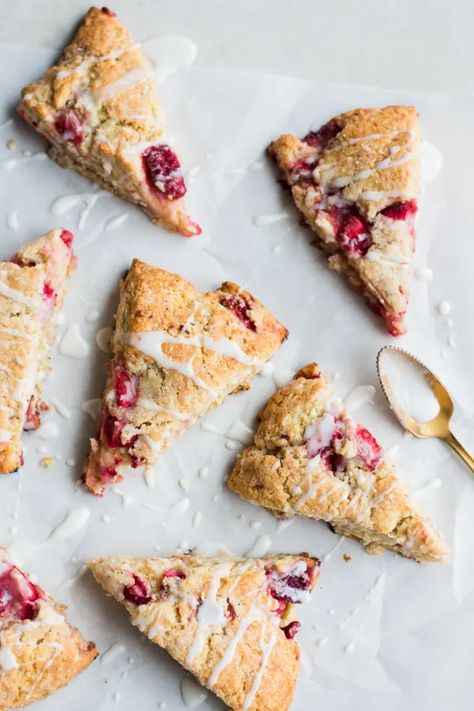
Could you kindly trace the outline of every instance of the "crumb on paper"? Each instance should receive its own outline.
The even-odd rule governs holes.
[[[345,553],[343,554],[343,558],[346,562],[350,562],[352,559],[351,555],[347,554],[349,553]]]
[[[11,140],[8,140],[6,145],[8,150],[14,150],[16,145],[16,141],[13,139],[9,139]]]
[[[52,456],[45,456],[47,457],[43,457],[40,461],[40,465],[44,467],[45,468],[49,468],[54,464],[55,458]]]

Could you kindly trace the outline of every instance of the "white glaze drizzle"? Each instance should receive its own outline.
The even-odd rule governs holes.
[[[99,102],[109,100],[129,90],[138,83],[152,78],[152,70],[148,67],[137,67],[122,75],[119,79],[104,86],[94,93],[94,99]]]
[[[252,623],[260,619],[260,615],[255,607],[254,603],[252,603],[231,640],[227,646],[222,656],[212,671],[207,682],[208,687],[212,689],[218,680],[221,673],[229,664],[231,664],[238,646],[248,628],[250,627]]]
[[[229,563],[221,563],[217,568],[211,580],[207,594],[200,606],[196,616],[197,624],[196,634],[188,651],[186,659],[186,663],[190,669],[195,658],[199,656],[210,633],[210,626],[216,625],[222,627],[226,624],[226,618],[224,610],[217,601],[217,596],[222,578],[230,573],[231,567]]]
[[[266,629],[266,625],[262,625],[262,629],[260,641],[260,646],[262,650],[262,656],[259,669],[255,675],[251,686],[245,697],[243,704],[243,711],[247,711],[252,704],[258,692],[272,652],[274,646],[276,642],[276,630],[272,627],[269,639],[266,644],[264,641]]]
[[[159,366],[176,371],[189,378],[198,386],[206,390],[213,391],[195,372],[193,366],[193,355],[189,360],[182,362],[176,361],[163,353],[162,346],[165,344],[191,346],[209,349],[223,356],[232,358],[243,364],[252,366],[261,367],[263,362],[246,354],[234,341],[226,338],[215,340],[204,334],[186,337],[180,336],[172,336],[165,331],[156,330],[156,331],[130,333],[129,343],[143,353],[153,358]]]
[[[6,284],[0,281],[0,295],[29,307],[32,309],[36,310],[39,304],[38,298],[33,297],[29,297],[19,290],[10,287]]]

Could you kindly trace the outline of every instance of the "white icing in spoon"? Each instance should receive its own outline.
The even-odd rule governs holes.
[[[59,353],[64,356],[76,359],[86,359],[90,352],[90,346],[83,338],[80,332],[79,324],[71,323],[66,329],[61,339],[58,349]]]

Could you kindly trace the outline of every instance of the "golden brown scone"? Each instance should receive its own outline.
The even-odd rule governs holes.
[[[319,561],[302,554],[252,559],[242,559],[230,557],[210,558],[182,555],[166,558],[139,558],[111,557],[90,561],[88,565],[100,585],[127,609],[134,625],[162,648],[235,711],[287,711],[293,700],[300,655],[294,638],[300,627],[294,613],[294,604],[308,600],[319,573]]]
[[[97,655],[95,644],[85,642],[78,630],[69,625],[64,615],[66,608],[57,604],[11,562],[5,549],[0,547],[0,709],[22,708],[34,702],[45,698],[64,685],[87,667]]]
[[[135,260],[122,283],[113,344],[113,356],[109,367],[96,438],[91,440],[91,451],[85,469],[85,483],[95,494],[102,494],[106,483],[119,481],[124,466],[137,467],[154,463],[160,453],[180,434],[211,409],[221,404],[228,395],[248,387],[251,379],[275,352],[287,335],[287,331],[258,300],[235,284],[226,281],[216,292],[199,293],[192,284],[177,275]]]
[[[41,398],[42,383],[49,368],[49,349],[54,336],[55,322],[65,296],[68,277],[75,268],[75,258],[72,251],[72,235],[68,230],[53,229],[46,235],[21,247],[9,261],[0,263],[0,473],[9,473],[19,468],[23,462],[21,442],[22,430],[36,429],[41,423],[41,411],[49,408]]]
[[[353,422],[346,412],[342,403],[331,391],[317,365],[313,363],[302,369],[290,383],[276,392],[261,413],[254,446],[245,449],[239,456],[228,481],[229,487],[243,498],[268,509],[279,516],[291,517],[295,514],[327,521],[336,533],[359,539],[370,553],[381,552],[386,548],[421,562],[443,562],[447,554],[447,548],[440,534],[429,519],[420,513],[406,486],[399,478],[393,465],[385,456],[382,448],[366,428]]]
[[[141,206],[152,220],[168,230],[188,236],[199,234],[201,230],[186,214],[183,197],[186,191],[179,158],[167,142],[162,111],[157,95],[152,69],[140,47],[108,8],[90,8],[71,45],[67,46],[58,64],[50,68],[40,81],[25,87],[18,110],[21,116],[51,143],[50,156],[64,167],[73,168],[82,175],[118,196]]]
[[[291,135],[284,135],[270,145],[269,152],[276,160],[307,225],[317,234],[316,245],[328,253],[328,260],[330,268],[345,274],[351,286],[364,295],[372,308],[383,316],[391,335],[402,335],[406,330],[404,321],[409,295],[408,276],[415,245],[414,219],[417,211],[420,165],[419,151],[420,139],[417,110],[410,106],[389,106],[381,109],[358,109],[338,115],[316,132],[310,132],[303,140]]]

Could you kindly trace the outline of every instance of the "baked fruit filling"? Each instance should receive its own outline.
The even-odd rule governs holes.
[[[141,206],[153,221],[168,230],[190,237],[201,233],[200,227],[187,216],[184,203],[186,188],[180,161],[166,136],[162,109],[157,95],[152,68],[140,48],[113,12],[105,8],[90,8],[72,43],[66,47],[58,64],[50,68],[42,79],[24,89],[18,110],[21,116],[51,144],[50,156],[64,167],[74,168],[82,175],[118,196]]]
[[[2,626],[9,622],[17,620],[34,620],[38,614],[39,608],[39,601],[44,598],[44,593],[26,577],[26,575],[18,568],[5,559],[0,559],[0,620]]]
[[[419,187],[419,133],[416,110],[412,107],[387,107],[383,109],[360,109],[342,114],[329,122],[316,132],[310,132],[302,140],[287,134],[271,144],[269,150],[281,169],[285,183],[290,186],[295,203],[302,215],[304,221],[316,234],[315,244],[329,254],[329,267],[346,275],[351,285],[364,294],[372,308],[383,317],[391,334],[400,335],[406,331],[404,320],[408,302],[408,271],[415,244],[414,225]]]
[[[75,268],[76,262],[72,247],[73,235],[67,230],[55,229],[39,239],[25,245],[9,260],[0,264],[0,356],[3,367],[0,385],[0,473],[14,472],[23,462],[20,432],[38,428],[41,423],[41,413],[49,408],[42,398],[42,384],[49,369],[50,345],[54,339],[57,315],[63,303],[67,288],[68,278]]]
[[[107,372],[107,380],[96,435],[91,441],[91,452],[85,466],[84,481],[94,494],[102,494],[106,484],[119,482],[128,466],[133,469],[154,464],[160,454],[172,441],[212,408],[217,407],[228,395],[248,387],[251,379],[274,353],[286,337],[287,331],[257,299],[234,284],[227,282],[214,292],[201,294],[188,282],[176,275],[135,260],[122,285],[113,345],[113,356]]]
[[[77,630],[69,625],[64,615],[66,608],[57,604],[24,572],[12,562],[6,550],[0,546],[0,665],[1,669],[0,700],[3,708],[20,708],[45,698],[67,683],[90,664],[97,655],[96,645],[85,641]]]
[[[309,601],[319,573],[319,561],[304,554],[251,559],[242,559],[230,557],[212,558],[184,555],[167,558],[106,558],[90,561],[89,566],[100,585],[128,610],[132,623],[152,641],[166,650],[172,657],[234,710],[257,709],[264,711],[287,711],[292,703],[300,656],[295,638],[302,624],[295,617],[295,605]]]
[[[243,498],[264,507],[276,516],[288,518],[299,515],[327,521],[336,533],[356,538],[372,553],[388,549],[419,561],[443,562],[446,558],[447,548],[440,534],[429,519],[420,512],[416,503],[375,437],[363,426],[354,422],[345,410],[343,403],[333,394],[317,364],[310,364],[297,373],[294,380],[276,392],[260,414],[254,445],[244,450],[238,457],[228,482],[229,487]]]

